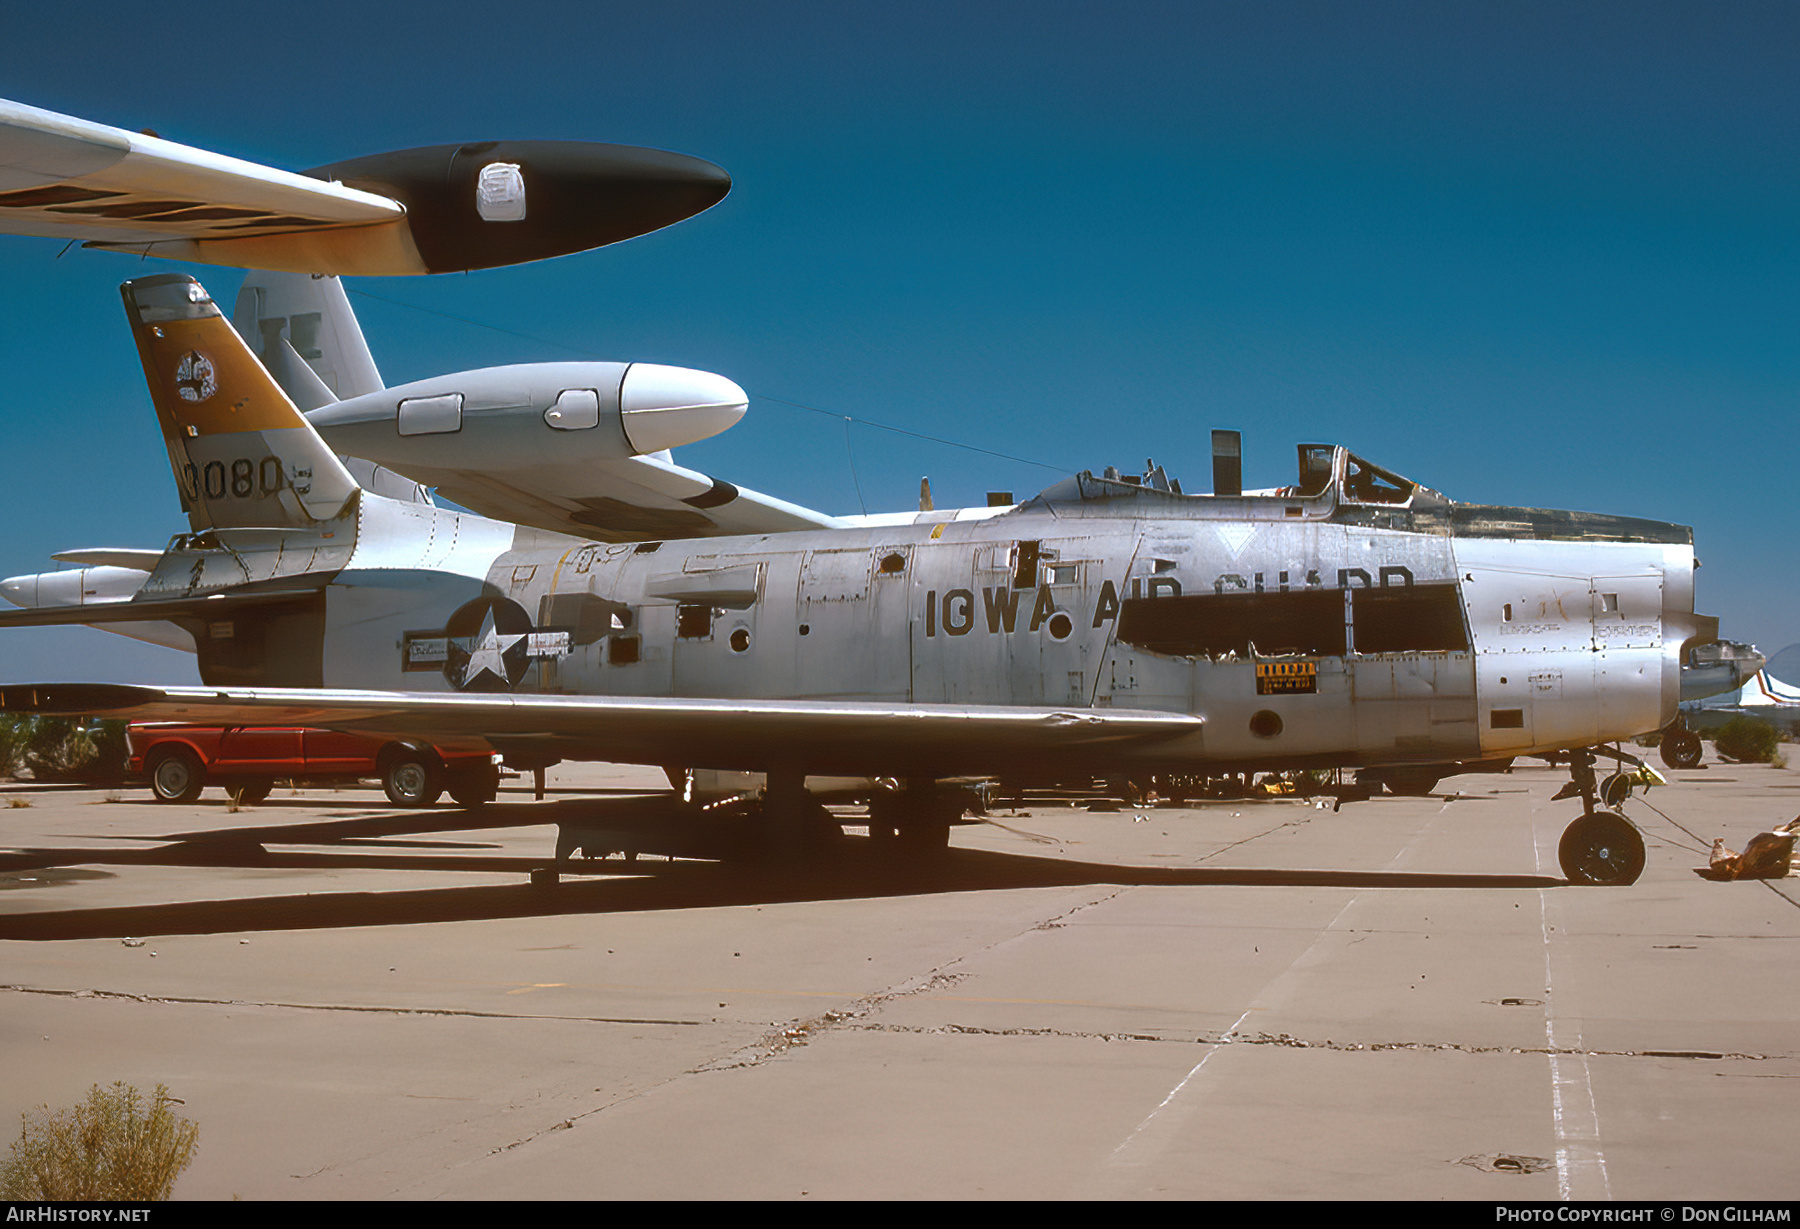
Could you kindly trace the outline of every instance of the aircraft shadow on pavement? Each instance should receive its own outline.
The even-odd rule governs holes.
[[[824,901],[1043,887],[1085,886],[1234,886],[1447,889],[1530,889],[1565,886],[1561,879],[1539,875],[1123,865],[959,848],[923,862],[876,852],[863,837],[850,837],[810,856],[776,856],[741,864],[686,860],[574,860],[554,887],[524,882],[531,871],[551,864],[548,849],[542,857],[402,852],[423,847],[482,848],[477,842],[398,842],[397,835],[545,824],[545,809],[540,807],[490,808],[475,822],[466,812],[389,814],[298,825],[262,825],[172,835],[154,848],[35,849],[0,855],[0,873],[75,866],[150,865],[276,870],[349,869],[469,872],[517,876],[517,883],[301,894],[38,911],[0,916],[0,939],[32,941],[374,926]],[[268,850],[264,842],[334,844],[326,850]],[[79,890],[77,879],[66,875],[64,887]]]

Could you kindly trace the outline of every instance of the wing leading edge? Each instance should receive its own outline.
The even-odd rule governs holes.
[[[366,227],[401,220],[407,211],[390,197],[189,147],[148,134],[132,132],[0,99],[0,231],[128,245],[176,240],[207,241],[324,227]]]
[[[384,463],[420,483],[435,487],[441,496],[480,515],[597,541],[620,542],[774,533],[840,527],[841,520],[681,466],[661,453],[590,462],[576,471],[546,467],[528,475],[467,469],[439,470],[394,461]]]
[[[347,690],[166,688],[113,684],[26,684],[0,687],[0,709],[10,712],[196,722],[217,725],[301,725],[425,740],[441,745],[484,742],[576,758],[756,771],[788,768],[811,774],[948,776],[1049,768],[1062,769],[1157,745],[1196,739],[1205,725],[1200,716],[1124,709],[1090,710],[963,705],[889,704],[824,700],[716,700],[619,697],[404,693]]]

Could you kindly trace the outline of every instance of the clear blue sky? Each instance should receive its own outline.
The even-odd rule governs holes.
[[[1205,490],[1210,426],[1242,428],[1251,485],[1286,481],[1297,441],[1336,441],[1456,499],[1623,512],[1696,526],[1702,608],[1769,652],[1800,639],[1794,468],[1800,371],[1800,6],[1792,3],[609,3],[518,3],[501,6],[315,3],[259,13],[240,4],[33,6],[7,15],[0,96],[294,169],[399,146],[495,138],[591,139],[668,147],[719,162],[737,184],[721,206],[671,230],[594,253],[479,275],[350,283],[388,299],[499,325],[531,340],[353,296],[390,383],[473,366],[589,355],[690,365],[732,376],[753,395],[746,421],[679,458],[745,485],[830,511],[908,508],[928,473],[941,506],[1041,488],[1062,472],[1155,460]],[[158,546],[183,526],[115,288],[147,268],[131,258],[0,236],[0,285],[9,297],[0,416],[12,487],[0,575],[46,568],[50,550],[85,545]],[[7,634],[0,676],[192,680],[189,658],[77,629]],[[963,442],[1053,469],[909,438],[780,404],[776,398]],[[191,267],[222,298],[235,293],[236,272]]]

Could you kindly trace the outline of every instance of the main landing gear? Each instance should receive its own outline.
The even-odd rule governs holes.
[[[878,848],[891,849],[908,856],[926,858],[941,856],[948,847],[950,827],[967,810],[968,798],[966,793],[941,787],[932,779],[909,779],[902,790],[878,794],[871,798],[868,807],[868,828],[870,839]]]
[[[1629,794],[1629,782],[1622,773],[1609,776],[1603,786],[1596,784],[1593,751],[1581,750],[1568,754],[1572,782],[1555,796],[1561,798],[1581,794],[1585,812],[1564,831],[1558,847],[1559,862],[1567,880],[1574,884],[1627,885],[1634,883],[1644,870],[1646,855],[1642,835],[1623,815],[1600,805],[1618,806]]]
[[[1659,748],[1664,763],[1671,768],[1689,770],[1700,766],[1704,754],[1701,736],[1688,728],[1682,717],[1678,716],[1663,732]]]
[[[761,832],[768,852],[780,854],[802,854],[819,851],[837,842],[843,835],[841,828],[826,808],[806,790],[804,773],[778,769],[767,774],[760,807]]]

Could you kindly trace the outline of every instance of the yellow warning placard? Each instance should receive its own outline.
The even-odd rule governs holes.
[[[1292,694],[1312,694],[1317,692],[1317,665],[1315,660],[1256,662],[1257,690],[1259,695]]]

